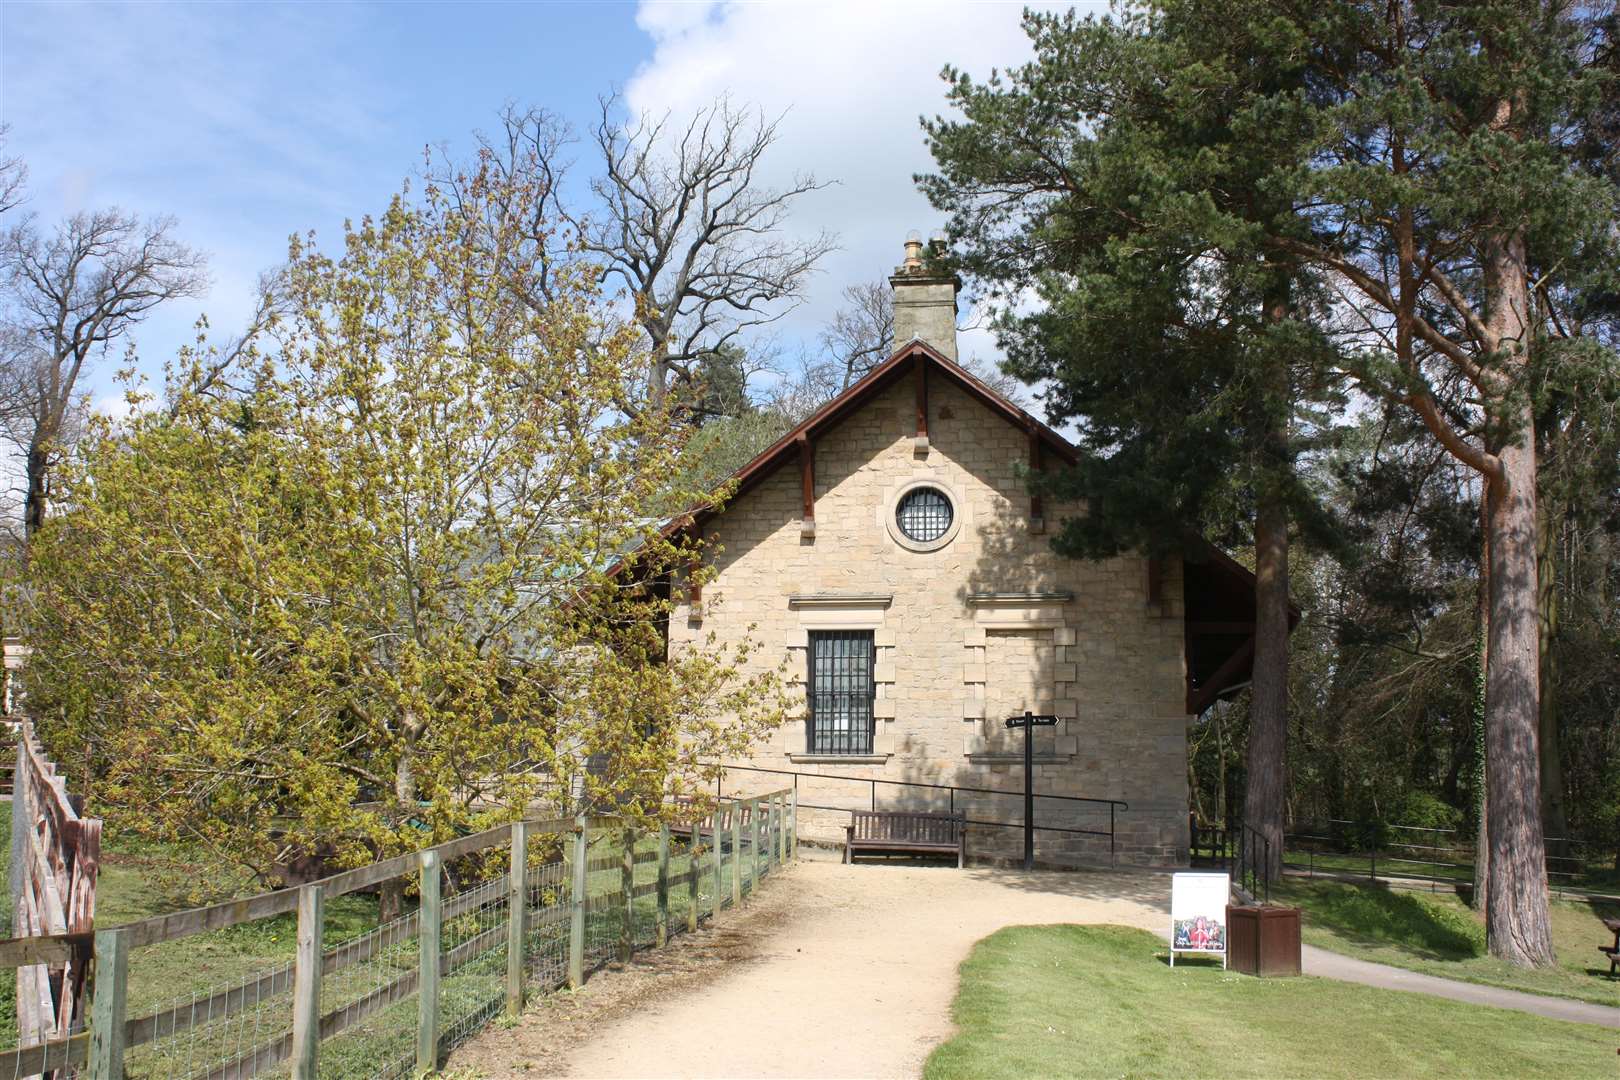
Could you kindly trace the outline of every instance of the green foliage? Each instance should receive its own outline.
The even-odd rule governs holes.
[[[928,1057],[923,1074],[929,1080],[994,1080],[1030,1077],[1422,1077],[1442,1075],[1513,1078],[1598,1077],[1612,1073],[1613,1039],[1607,1030],[1413,994],[1318,979],[1257,979],[1223,971],[1218,962],[1179,959],[1173,971],[1164,964],[1164,940],[1147,931],[1120,926],[1008,927],[978,942],[961,968],[961,984],[951,1010],[958,1031]]]
[[[1054,418],[1076,420],[1090,456],[1054,484],[1088,505],[1059,541],[1078,555],[1167,545],[1185,524],[1236,541],[1258,500],[1281,494],[1310,549],[1293,562],[1293,583],[1308,620],[1294,635],[1290,709],[1298,716],[1292,783],[1296,816],[1380,817],[1409,790],[1472,806],[1480,786],[1469,711],[1481,476],[1495,475],[1507,451],[1535,437],[1543,456],[1538,486],[1553,509],[1558,604],[1582,608],[1550,640],[1572,829],[1617,844],[1614,777],[1589,763],[1615,760],[1615,475],[1620,456],[1600,432],[1615,432],[1620,258],[1615,8],[1503,0],[1464,5],[1423,2],[1254,5],[1237,0],[1152,0],[1106,18],[1026,13],[1034,60],[981,82],[947,67],[948,100],[958,115],[925,124],[938,172],[918,179],[934,205],[949,211],[959,266],[989,287],[1012,369],[1049,385],[1044,400]],[[1525,735],[1536,720],[1528,697],[1502,696],[1491,730]],[[1507,587],[1498,626],[1523,625],[1527,589]],[[1522,648],[1503,659],[1519,686],[1536,680]],[[1497,300],[1516,281],[1526,300],[1506,315]],[[1262,319],[1263,306],[1286,300],[1286,319]],[[1340,426],[1346,404],[1373,425]],[[1211,757],[1208,729],[1195,733],[1196,754]],[[1528,583],[1523,565],[1500,581]]]
[[[1461,822],[1461,812],[1430,793],[1422,791],[1408,791],[1391,807],[1386,811],[1388,821],[1419,829],[1444,830],[1455,829]]]
[[[264,877],[303,855],[354,865],[507,819],[535,802],[565,803],[573,783],[634,813],[657,814],[662,794],[706,787],[702,762],[725,757],[781,718],[775,674],[741,674],[752,643],[666,652],[661,628],[669,597],[656,583],[698,558],[697,543],[659,529],[687,429],[655,407],[621,409],[645,379],[633,329],[615,330],[586,270],[553,273],[542,291],[522,260],[512,207],[541,207],[542,192],[485,175],[448,200],[434,189],[347,229],[337,256],[296,240],[281,284],[285,317],[225,389],[207,349],[180,357],[163,408],[140,411],[125,427],[98,421],[63,474],[60,515],[48,525],[20,597],[33,654],[27,685],[47,740],[65,760],[87,760],[86,793],[94,810],[147,838],[201,845],[226,865]]]
[[[920,179],[934,205],[950,211],[961,264],[1000,298],[995,325],[1011,371],[1027,382],[1045,382],[1044,404],[1055,421],[1078,420],[1086,454],[1073,469],[1051,471],[1053,493],[1087,500],[1088,513],[1066,522],[1058,546],[1078,555],[1104,556],[1128,549],[1175,547],[1188,526],[1232,539],[1243,535],[1257,499],[1282,497],[1309,523],[1321,516],[1312,494],[1295,477],[1294,458],[1331,437],[1331,409],[1343,403],[1322,376],[1332,349],[1316,324],[1323,302],[1314,281],[1266,249],[1251,222],[1272,146],[1235,127],[1231,117],[1244,101],[1296,75],[1257,66],[1248,74],[1210,58],[1206,42],[1159,31],[1146,17],[1130,16],[1120,23],[1071,15],[1026,15],[1037,60],[982,85],[948,68],[949,98],[963,119],[926,124],[939,174]]]
[[[683,447],[673,485],[678,493],[723,491],[728,478],[793,427],[792,419],[779,409],[751,409],[737,416],[723,416],[710,419],[691,435]],[[684,510],[684,506],[672,509]]]
[[[727,343],[716,350],[703,354],[697,365],[696,385],[691,389],[694,400],[691,410],[694,421],[701,426],[717,419],[744,417],[757,410],[748,393],[748,369],[743,348]]]

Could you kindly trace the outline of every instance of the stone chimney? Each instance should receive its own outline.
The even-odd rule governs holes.
[[[961,285],[960,278],[937,269],[937,261],[944,256],[945,244],[943,236],[937,233],[928,243],[928,255],[925,259],[923,239],[914,229],[905,241],[905,259],[889,280],[893,291],[894,339],[891,353],[915,339],[925,342],[953,362],[957,360],[956,331],[956,297]],[[930,261],[936,261],[935,268],[928,265]]]

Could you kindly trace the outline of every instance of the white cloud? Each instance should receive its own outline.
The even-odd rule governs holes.
[[[738,103],[756,103],[769,114],[785,113],[764,181],[778,187],[799,171],[839,183],[802,199],[793,217],[794,226],[808,235],[824,229],[839,233],[842,248],[827,259],[806,304],[783,325],[786,333],[811,341],[838,305],[840,291],[847,285],[888,275],[901,259],[901,245],[909,230],[930,231],[944,223],[914,186],[913,175],[933,166],[918,121],[946,111],[940,71],[947,62],[978,76],[1025,61],[1031,52],[1020,22],[1021,5],[1005,3],[671,3],[648,1],[640,5],[636,22],[654,39],[655,53],[624,88],[631,110],[688,112],[728,93]],[[962,336],[962,353],[991,357],[996,352],[987,332],[976,330]]]

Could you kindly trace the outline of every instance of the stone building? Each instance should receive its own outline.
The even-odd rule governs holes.
[[[1187,728],[1194,713],[1247,679],[1253,577],[1210,546],[1190,541],[1197,558],[1073,560],[1051,550],[1049,532],[1081,506],[1045,505],[1029,494],[1024,471],[1075,460],[1076,447],[955,364],[955,280],[929,270],[914,240],[893,278],[897,346],[886,361],[739,471],[734,498],[696,524],[713,539],[714,578],[698,592],[684,591],[670,621],[671,644],[738,638],[752,625],[763,665],[782,661],[802,703],[795,717],[740,764],[803,775],[733,772],[726,791],[797,784],[804,833],[840,837],[848,813],[815,807],[952,808],[969,813],[969,859],[1013,857],[1021,847],[1022,735],[1004,722],[1027,711],[1057,716],[1056,725],[1034,729],[1034,790],[1109,802],[1037,801],[1037,823],[1088,832],[1039,832],[1036,858],[1052,863],[1104,859],[1157,864],[1185,862],[1188,847]]]

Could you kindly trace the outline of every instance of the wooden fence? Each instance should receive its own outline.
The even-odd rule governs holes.
[[[17,747],[12,796],[10,882],[14,933],[20,939],[49,937],[69,943],[48,959],[20,964],[16,971],[19,1045],[48,1042],[82,1029],[100,855],[101,821],[80,817],[55,766],[45,756],[29,718],[15,720]]]
[[[89,1030],[0,1053],[0,1076],[82,1071],[94,1080],[122,1080],[127,1075],[198,1077],[229,1080],[289,1070],[292,1076],[420,1076],[435,1070],[449,1046],[473,1033],[502,1008],[515,1015],[529,991],[581,985],[587,970],[692,929],[753,892],[761,878],[796,855],[796,806],[790,790],[724,801],[711,816],[675,830],[681,849],[667,826],[650,836],[613,817],[521,821],[304,885],[95,931]],[[135,1018],[127,1016],[129,977],[145,947],[295,911],[298,918],[294,961]],[[416,911],[333,946],[323,944],[327,901],[401,877],[416,881],[421,901]],[[0,967],[70,954],[74,935],[0,941]],[[483,852],[485,867],[498,848],[509,848],[501,875],[468,885],[449,871]],[[371,1038],[357,1053],[337,1040]],[[321,1060],[335,1049],[350,1051],[345,1059]],[[415,1044],[399,1054],[399,1037]]]

